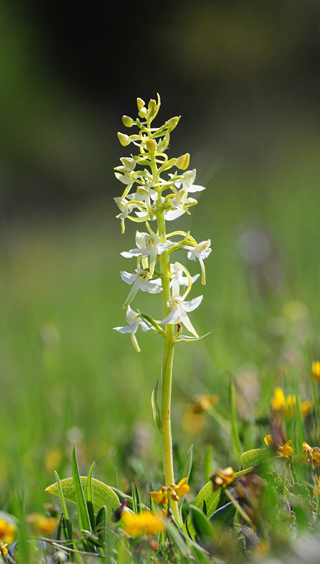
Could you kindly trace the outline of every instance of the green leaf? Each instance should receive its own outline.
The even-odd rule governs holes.
[[[104,505],[106,506],[108,515],[108,521],[110,524],[113,513],[120,505],[119,499],[115,492],[108,486],[100,481],[92,478],[93,506],[95,515],[97,514],[100,508]],[[63,494],[65,499],[73,503],[76,503],[76,496],[73,478],[67,478],[60,481]],[[46,492],[59,496],[59,490],[57,482],[47,487]],[[87,478],[86,476],[81,476],[80,480],[83,488],[86,488]]]
[[[107,510],[106,506],[102,506],[98,512],[96,517],[95,528],[96,533],[101,542],[105,543],[106,541],[106,537],[107,515]]]
[[[214,539],[215,535],[214,528],[201,509],[194,505],[190,505],[189,509],[192,523],[196,532],[195,539],[198,535],[202,541],[206,544]]]
[[[211,524],[217,527],[221,528],[227,526],[233,518],[235,514],[236,510],[236,509],[232,502],[228,502],[228,503],[214,512],[210,519]]]
[[[177,483],[179,483],[183,478],[187,477],[188,481],[189,479],[192,466],[193,454],[193,446],[192,444],[188,450],[188,451],[177,479]]]
[[[152,392],[151,398],[151,402],[154,420],[160,433],[162,432],[162,425],[159,407],[158,402],[158,388],[159,384],[157,380],[156,383]]]
[[[208,332],[208,333],[204,335],[197,338],[198,337],[193,337],[185,336],[183,335],[176,340],[177,344],[179,342],[193,342],[202,340],[207,337],[207,336],[211,334],[211,332]]]
[[[210,480],[200,491],[197,496],[195,500],[194,505],[203,511],[205,503],[206,511],[208,516],[212,515],[218,506],[220,499],[221,493],[221,489],[217,490],[218,491],[213,491],[213,485]]]
[[[94,461],[90,468],[87,479],[86,487],[86,491],[87,507],[90,521],[92,530],[94,530],[95,525],[95,521],[93,505],[92,479],[93,471],[95,465]]]
[[[275,456],[273,452],[269,449],[253,449],[243,453],[240,458],[240,465],[242,468],[246,468],[258,466],[260,464],[269,460],[274,459],[280,457],[277,455]]]
[[[76,501],[78,516],[79,528],[92,532],[92,530],[87,507],[83,489],[82,484],[80,478],[78,464],[76,456],[76,450],[74,446],[72,454],[72,470]]]
[[[70,522],[67,508],[61,483],[59,476],[57,472],[55,472],[55,476],[57,480],[58,489],[58,493],[62,507],[63,513],[64,518],[62,524],[63,524],[65,539],[67,540],[71,540],[73,535],[71,522]]]
[[[187,545],[184,540],[181,536],[177,527],[169,521],[167,519],[166,524],[166,528],[169,535],[174,542],[177,547],[182,555],[186,558],[188,557],[189,553],[189,551]]]
[[[140,512],[141,512],[141,496],[138,488],[137,485],[132,482],[132,508],[134,513],[136,514]]]
[[[238,459],[240,459],[243,449],[240,441],[237,420],[236,408],[235,391],[234,379],[231,375],[230,382],[229,390],[230,396],[230,410],[231,420],[232,438],[234,450]]]

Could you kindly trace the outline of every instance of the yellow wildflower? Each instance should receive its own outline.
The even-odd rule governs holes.
[[[279,452],[283,457],[287,457],[291,455],[293,451],[292,447],[290,446],[291,440],[289,440],[283,445],[279,445],[275,444],[273,440],[272,435],[267,435],[264,439],[265,445],[269,446]]]
[[[194,396],[194,397],[191,404],[189,404],[188,409],[191,413],[199,414],[209,410],[213,405],[219,401],[219,397],[215,395],[210,396],[206,394],[198,394]]]
[[[189,492],[190,488],[187,484],[187,476],[180,481],[178,485],[172,484],[168,486],[163,486],[156,492],[150,491],[150,496],[158,503],[164,505],[168,503],[168,495],[170,495],[171,499],[175,501],[179,501],[179,496],[184,496]]]
[[[222,487],[225,488],[231,483],[232,483],[235,477],[235,473],[232,467],[230,466],[223,470],[219,469],[216,470],[211,474],[210,479],[212,481],[213,485],[213,491],[215,491]]]
[[[7,543],[2,543],[0,540],[0,548],[1,546],[0,558],[1,560],[1,551],[3,555],[7,555],[8,554]]]
[[[13,524],[12,523],[8,523],[4,520],[0,518],[0,541],[3,541],[10,544],[14,541],[15,535],[15,528]]]
[[[317,381],[320,381],[320,361],[318,360],[313,362],[312,363],[312,367],[311,371],[313,379]]]
[[[273,410],[282,412],[284,410],[286,403],[286,401],[284,393],[281,387],[276,387],[274,391],[274,396],[271,401],[271,406]]]
[[[174,485],[172,486],[177,494],[179,496],[183,496],[187,494],[189,492],[190,488],[188,484],[186,483],[187,481],[187,476],[180,481],[178,485]]]
[[[320,448],[318,447],[312,447],[310,446],[305,442],[304,441],[302,447],[305,454],[306,451],[307,455],[307,461],[311,464],[316,467],[320,466]]]
[[[296,406],[297,402],[296,396],[290,395],[285,397],[284,393],[281,387],[276,387],[274,391],[274,396],[271,401],[271,406],[272,410],[278,412],[285,417],[288,416],[293,416],[296,410]],[[310,400],[302,401],[299,397],[299,405],[302,416],[304,418],[311,412],[313,404]]]
[[[313,491],[314,495],[317,495],[315,496],[319,495],[320,487],[320,475],[318,478],[318,482],[314,488]]]
[[[198,394],[193,397],[192,402],[188,405],[187,412],[183,418],[183,426],[185,430],[189,433],[194,435],[200,433],[205,425],[205,421],[203,417],[203,413],[210,410],[213,405],[219,401],[219,397],[215,395],[210,396],[206,394]]]
[[[150,497],[154,499],[154,501],[163,505],[167,504],[168,500],[167,492],[167,488],[164,486],[162,486],[159,490],[158,492],[151,491],[150,493]]]
[[[34,513],[27,515],[26,520],[28,524],[33,528],[34,533],[44,535],[50,535],[55,529],[57,527],[58,521],[55,517],[46,517],[38,513]]]
[[[135,538],[143,534],[152,535],[159,533],[165,530],[165,525],[161,513],[153,513],[147,510],[136,514],[127,511],[123,512],[122,517],[123,522],[125,531],[130,537]]]

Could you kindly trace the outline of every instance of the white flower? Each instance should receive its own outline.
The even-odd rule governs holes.
[[[125,308],[130,304],[139,290],[139,289],[144,292],[154,293],[158,293],[162,291],[161,283],[160,279],[150,281],[150,276],[149,272],[141,269],[136,269],[136,274],[122,271],[120,273],[122,280],[129,284],[133,284],[132,288],[123,306]]]
[[[136,201],[139,205],[141,201],[146,209],[147,209],[150,219],[152,219],[154,215],[152,209],[152,201],[155,201],[158,197],[158,196],[155,190],[151,189],[151,185],[145,184],[147,185],[139,185],[137,188],[137,192],[131,194],[128,198]],[[142,216],[145,215],[145,212],[142,212]],[[135,213],[139,216],[139,212]],[[140,215],[141,217],[141,212]]]
[[[188,191],[182,187],[175,195],[171,195],[167,196],[167,201],[171,204],[172,209],[165,213],[165,218],[168,222],[178,218],[186,212],[188,207],[197,203],[197,201],[193,198],[188,198]]]
[[[172,297],[180,295],[180,286],[188,286],[189,282],[188,278],[185,274],[184,269],[177,263],[170,265],[171,276],[171,280],[170,285],[172,289]],[[197,280],[200,275],[196,273],[196,275],[190,278],[192,284]]]
[[[195,337],[199,338],[199,337],[190,320],[186,312],[194,311],[200,304],[203,298],[202,295],[192,300],[187,302],[180,296],[175,296],[169,299],[167,303],[168,307],[170,307],[172,311],[159,324],[171,324],[182,323]]]
[[[203,261],[205,259],[209,256],[212,250],[210,247],[211,243],[211,239],[198,243],[195,247],[191,246],[187,246],[184,248],[189,249],[188,255],[187,256],[189,260],[194,260],[198,259],[199,261],[202,273],[202,282],[203,286],[206,283],[205,278],[205,269]]]
[[[182,175],[182,179],[179,180],[173,185],[180,190],[176,194],[168,196],[167,199],[170,203],[173,209],[172,209],[165,214],[165,219],[169,221],[173,220],[179,217],[186,212],[188,207],[197,203],[197,200],[188,197],[188,192],[193,193],[205,190],[205,188],[201,186],[192,184],[196,175],[196,171],[195,169],[191,171],[187,171]]]
[[[206,188],[199,185],[194,185],[193,183],[195,179],[196,175],[196,169],[191,170],[193,171],[187,171],[181,176],[183,176],[183,180],[181,182],[181,180],[175,183],[175,186],[179,189],[182,183],[182,188],[187,190],[187,191],[192,193],[202,191]]]
[[[150,329],[147,325],[139,315],[128,306],[126,313],[126,319],[129,325],[124,327],[116,327],[113,329],[123,333],[131,333],[131,340],[133,345],[137,352],[140,352],[140,348],[137,341],[135,334],[140,325],[143,331],[145,332]]]
[[[122,233],[124,233],[125,229],[125,219],[131,212],[134,208],[136,204],[129,203],[125,198],[121,197],[115,197],[114,200],[119,208],[120,210],[122,212],[115,217],[122,219],[121,220]]]
[[[157,259],[157,255],[161,255],[165,251],[175,244],[171,242],[161,243],[159,239],[156,235],[152,235],[148,233],[141,233],[137,230],[135,239],[136,241],[137,248],[131,250],[127,252],[122,252],[121,255],[126,258],[130,258],[136,256],[150,256],[150,276],[153,276],[155,266]]]

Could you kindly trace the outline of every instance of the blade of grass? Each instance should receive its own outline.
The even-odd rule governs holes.
[[[230,410],[231,420],[232,438],[234,450],[236,455],[239,460],[243,451],[239,435],[236,410],[235,391],[234,378],[232,375],[230,378],[230,384],[229,388],[230,396]]]

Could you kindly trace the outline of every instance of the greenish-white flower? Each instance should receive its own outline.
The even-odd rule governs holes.
[[[140,352],[140,348],[137,340],[135,335],[139,327],[145,332],[150,329],[146,323],[145,323],[139,314],[132,310],[130,306],[128,306],[126,312],[126,318],[128,325],[123,327],[115,327],[114,329],[121,333],[131,333],[131,340],[134,347],[137,352]]]
[[[120,273],[122,280],[131,285],[133,285],[131,290],[123,306],[125,308],[130,304],[138,292],[140,290],[144,292],[153,293],[158,293],[162,291],[161,282],[161,278],[154,280],[150,280],[151,277],[149,271],[144,270],[140,269],[136,269],[135,273],[129,273],[125,271],[121,271]]]
[[[185,271],[180,264],[176,262],[176,263],[170,265],[171,278],[171,282],[170,282],[172,297],[179,296],[180,292],[180,287],[182,286],[187,287],[189,284],[189,278],[185,275]],[[197,274],[192,277],[190,275],[190,280],[192,285],[201,275]]]
[[[169,299],[167,303],[168,307],[172,310],[159,324],[173,324],[182,323],[187,329],[191,333],[196,337],[199,338],[199,336],[196,331],[191,322],[186,312],[190,312],[196,309],[200,304],[203,298],[202,295],[189,301],[185,301],[182,296],[175,296]]]
[[[155,235],[149,233],[145,233],[137,231],[135,240],[138,247],[127,252],[122,252],[121,255],[126,258],[136,257],[143,256],[150,256],[150,276],[153,276],[155,265],[157,260],[157,256],[162,254],[166,250],[173,246],[175,244],[169,241],[165,243],[161,243],[159,238]]]
[[[212,250],[210,247],[211,243],[211,239],[198,243],[196,246],[185,246],[189,251],[187,256],[189,260],[194,260],[198,259],[199,261],[202,273],[202,282],[203,286],[206,283],[205,278],[205,272],[204,261],[210,254]]]

